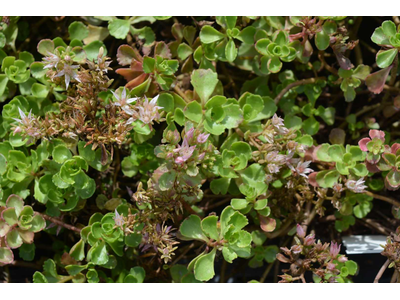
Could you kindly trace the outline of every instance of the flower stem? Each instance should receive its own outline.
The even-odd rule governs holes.
[[[376,277],[375,278],[374,283],[379,283],[379,281],[383,274],[385,270],[386,270],[390,263],[390,261],[388,258],[384,264],[383,264]]]
[[[278,104],[281,98],[290,90],[295,87],[302,85],[310,84],[314,83],[318,80],[326,79],[323,77],[316,77],[318,78],[313,78],[303,79],[292,83],[287,86],[276,96],[274,100],[275,104]]]
[[[56,218],[48,216],[48,215],[41,213],[39,213],[43,218],[55,224],[63,227],[72,231],[79,233],[81,232],[81,229],[78,228],[74,226],[68,224]]]

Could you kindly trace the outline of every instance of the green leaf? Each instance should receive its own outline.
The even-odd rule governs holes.
[[[249,144],[244,142],[238,141],[240,142],[234,142],[231,146],[230,150],[234,151],[235,152],[237,156],[242,155],[244,155],[248,161],[249,160],[252,158],[252,150]]]
[[[99,281],[99,279],[97,271],[95,269],[91,269],[86,273],[86,277],[89,283],[98,283]]]
[[[249,202],[245,199],[232,199],[231,202],[231,206],[236,210],[241,210],[247,207],[248,203]]]
[[[73,276],[77,275],[78,274],[84,270],[87,269],[88,265],[67,265],[65,268],[70,275]]]
[[[8,248],[4,247],[0,247],[0,263],[3,264],[9,264],[13,262],[14,260],[14,256],[12,250],[11,250]]]
[[[268,199],[260,199],[256,201],[254,205],[254,209],[256,210],[260,210],[264,209],[267,205],[268,203]]]
[[[210,188],[214,194],[218,194],[220,193],[224,195],[227,193],[230,183],[230,178],[219,178],[211,181],[210,186]]]
[[[184,60],[190,56],[193,52],[193,50],[190,46],[185,43],[181,43],[178,47],[177,49],[177,53],[178,57],[180,60]]]
[[[70,150],[65,146],[61,144],[60,144],[53,148],[53,150],[52,155],[55,161],[60,164],[64,163],[67,160],[72,158],[72,155]]]
[[[13,229],[7,234],[6,239],[7,245],[12,249],[14,249],[20,247],[23,243],[23,241],[20,235],[18,230],[16,229],[17,228]]]
[[[311,117],[309,118],[303,122],[302,126],[304,130],[307,134],[311,135],[311,136],[315,134],[319,131],[319,122],[313,117]]]
[[[1,215],[5,222],[7,222],[8,225],[12,226],[18,223],[18,216],[17,216],[15,208],[11,207],[4,210]]]
[[[275,262],[276,256],[279,252],[279,248],[275,245],[272,245],[265,247],[264,254],[264,259],[269,263]]]
[[[358,218],[362,219],[363,218],[371,211],[372,207],[372,203],[368,201],[363,201],[363,202],[355,206],[354,205],[353,211],[354,215]]]
[[[15,212],[17,216],[20,216],[21,212],[22,212],[24,207],[24,203],[23,199],[20,196],[13,194],[7,198],[6,205],[9,209],[11,207],[15,209]]]
[[[33,276],[33,282],[36,283],[48,283],[48,281],[44,275],[40,272],[36,271]]]
[[[272,73],[278,73],[281,69],[283,64],[282,63],[279,58],[279,57],[276,57],[276,56],[269,59],[267,64],[268,70]]]
[[[138,233],[131,233],[125,237],[125,244],[130,247],[136,248],[140,244],[142,239],[142,235]]]
[[[381,68],[385,68],[392,64],[393,60],[394,60],[398,53],[398,51],[395,47],[395,49],[392,49],[383,51],[379,51],[376,57],[376,61],[377,65]]]
[[[69,254],[76,260],[78,261],[82,261],[85,257],[85,243],[81,238],[70,250]]]
[[[203,111],[201,105],[196,101],[192,101],[185,107],[184,112],[185,116],[190,120],[199,124],[203,116]]]
[[[222,249],[222,253],[224,258],[227,262],[232,263],[233,260],[237,258],[237,256],[236,252],[229,248],[229,246],[224,246]]]
[[[385,35],[383,30],[382,27],[377,27],[379,28],[376,28],[372,36],[371,35],[371,40],[375,43],[379,45],[389,45],[390,43],[388,37]]]
[[[269,55],[268,51],[267,50],[268,45],[271,43],[271,42],[272,41],[267,38],[263,38],[258,40],[255,46],[256,50],[261,54],[268,57]]]
[[[218,81],[218,78],[217,73],[213,72],[211,69],[203,70],[205,69],[201,69],[197,70],[194,70],[191,77],[191,82],[195,90],[195,91],[199,96],[203,104],[207,102],[214,90],[217,85]]]
[[[150,73],[154,72],[156,63],[155,59],[147,56],[146,55],[143,59],[143,69],[144,73]]]
[[[96,245],[91,248],[88,253],[88,261],[90,261],[98,265],[103,265],[107,263],[109,258],[108,255],[106,247],[105,241],[99,241]]]
[[[390,37],[396,35],[397,32],[395,23],[389,20],[387,20],[383,22],[381,26],[382,26],[383,33],[388,37]]]
[[[55,46],[53,41],[49,39],[44,39],[39,42],[37,48],[38,52],[44,56],[47,56],[48,54],[48,52],[53,53]]]
[[[131,268],[129,274],[133,276],[136,280],[137,283],[143,283],[145,278],[145,270],[141,267],[138,266]]]
[[[197,260],[194,267],[194,274],[196,279],[202,281],[207,281],[213,278],[215,274],[214,269],[214,263],[216,252],[216,248],[212,248],[214,249],[209,253],[205,255],[204,255]]]
[[[330,41],[330,37],[325,31],[321,31],[317,33],[315,39],[315,43],[318,49],[321,50],[326,50],[329,46]]]
[[[46,86],[42,84],[36,83],[34,83],[31,88],[33,96],[37,97],[38,98],[46,98],[49,92],[49,88]]]
[[[206,26],[203,26],[200,32],[200,38],[201,42],[205,44],[209,44],[220,40],[224,38],[226,36],[225,35],[221,33],[214,28],[208,25],[204,25]]]
[[[348,273],[351,275],[355,275],[357,271],[358,268],[357,263],[351,260],[349,260],[345,262],[345,265],[348,270]]]
[[[85,50],[87,57],[88,60],[92,61],[96,61],[99,53],[100,48],[103,47],[104,51],[104,56],[107,55],[107,49],[104,44],[100,41],[94,41],[89,44],[83,47],[84,51]]]
[[[176,172],[172,170],[172,171],[164,173],[164,174],[160,176],[159,181],[158,183],[161,190],[164,191],[169,190],[173,187],[176,177]]]
[[[215,240],[219,240],[219,235],[217,226],[218,218],[217,216],[208,216],[201,221],[201,225],[203,232],[209,236],[211,238]]]
[[[157,102],[159,107],[160,106],[164,108],[162,109],[167,112],[173,112],[174,110],[174,98],[171,94],[167,93],[163,93],[161,94],[160,94]]]
[[[68,31],[70,35],[70,39],[72,40],[76,39],[81,41],[82,40],[86,38],[89,34],[89,30],[83,23],[78,21],[75,21],[69,25],[68,30]]]
[[[201,218],[196,215],[191,215],[182,222],[180,226],[180,231],[182,235],[188,238],[199,240],[208,241],[208,239],[203,233],[201,225]]]
[[[33,226],[28,230],[35,233],[36,233],[44,229],[46,225],[46,223],[44,219],[41,215],[37,214],[32,218],[31,225]]]
[[[31,243],[33,244],[23,244],[19,249],[19,254],[21,258],[25,261],[33,261],[33,260],[35,256],[35,248],[36,250],[35,244]]]
[[[115,19],[109,23],[108,27],[110,34],[114,37],[118,39],[125,39],[127,35],[129,32],[130,27],[130,23],[129,20],[117,19]]]
[[[225,55],[228,61],[228,62],[232,62],[236,59],[237,55],[237,51],[238,52],[234,42],[233,39],[230,39],[227,44],[225,48]]]

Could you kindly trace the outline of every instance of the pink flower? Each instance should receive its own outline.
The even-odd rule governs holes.
[[[34,118],[32,115],[31,110],[28,115],[27,117],[24,112],[18,107],[18,109],[21,119],[13,118],[14,120],[23,125],[27,127],[30,125]]]
[[[123,216],[118,213],[117,209],[115,209],[115,217],[113,218],[115,222],[116,226],[120,227],[124,225],[125,222]]]
[[[307,236],[304,239],[304,245],[309,246],[313,245],[315,242],[315,235],[313,234],[311,234]]]
[[[367,145],[371,140],[376,138],[381,140],[383,143],[385,140],[385,134],[383,131],[377,130],[370,130],[369,133],[370,138],[364,138],[359,141],[358,144],[361,150],[365,152],[368,152]]]
[[[64,66],[63,70],[62,70],[55,75],[55,77],[58,77],[65,76],[65,81],[66,89],[68,89],[71,79],[73,79],[79,82],[81,82],[79,78],[78,79],[78,75],[75,70],[79,68],[79,65],[72,65],[64,64]]]
[[[180,164],[184,163],[186,161],[191,157],[196,147],[197,146],[189,146],[189,144],[186,136],[183,141],[181,147],[179,144],[177,148],[172,151],[179,154],[179,156],[175,159],[175,163]]]
[[[207,134],[201,133],[197,138],[197,142],[201,144],[205,143],[210,135],[211,134]]]
[[[304,177],[308,179],[308,176],[305,174],[311,173],[314,171],[310,168],[307,167],[310,165],[311,161],[309,161],[303,162],[299,161],[295,169],[292,165],[289,165],[289,167],[292,171],[294,173]]]
[[[335,242],[331,242],[330,251],[331,258],[336,258],[337,256],[340,252],[341,245],[339,245]]]
[[[343,188],[342,184],[339,183],[335,183],[333,187],[334,192],[339,193],[343,191]]]
[[[122,107],[123,108],[129,108],[128,104],[129,104],[137,100],[139,98],[131,98],[127,99],[127,94],[125,86],[120,96],[118,94],[113,91],[111,91],[114,96],[117,100],[117,101],[113,103],[113,105]]]
[[[51,68],[56,68],[61,59],[59,56],[48,51],[47,52],[47,56],[43,57],[43,60],[46,61],[46,65],[42,68],[44,69]]]
[[[284,124],[283,119],[277,116],[277,114],[274,114],[273,118],[272,116],[272,124],[277,133],[282,135],[287,134],[289,130],[284,126]]]
[[[297,224],[296,231],[297,229],[297,234],[300,238],[304,238],[305,236],[305,232],[301,225],[299,224]]]
[[[364,182],[363,178],[360,178],[360,179],[356,181],[354,180],[349,180],[346,182],[346,186],[347,188],[355,193],[363,193],[367,187],[368,186],[364,185],[365,181]]]
[[[334,271],[336,267],[337,266],[333,263],[328,263],[327,265],[327,269],[331,271]]]
[[[194,127],[190,128],[186,133],[186,136],[188,140],[191,140],[193,138],[194,132]]]

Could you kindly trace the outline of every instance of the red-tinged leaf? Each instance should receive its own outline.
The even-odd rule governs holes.
[[[367,143],[371,141],[371,139],[369,138],[365,138],[361,139],[358,143],[359,146],[362,151],[366,152],[368,151],[367,147]]]
[[[309,174],[308,178],[309,180],[309,184],[310,184],[315,187],[318,187],[319,186],[317,182],[316,177],[318,173],[319,172],[314,172],[310,174]]]
[[[132,89],[138,86],[144,82],[149,76],[149,74],[143,74],[130,81],[125,85],[128,89]]]
[[[117,53],[117,60],[119,64],[123,66],[131,64],[132,60],[141,61],[142,61],[142,57],[141,56],[137,50],[128,45],[122,45],[118,48]]]
[[[30,231],[17,230],[19,231],[20,238],[21,237],[24,242],[24,243],[29,244],[31,244],[33,242],[34,238],[34,233]]]
[[[312,146],[308,148],[305,153],[304,160],[307,161],[311,161],[313,162],[318,161],[316,154],[316,152],[317,148],[314,146]]]
[[[339,64],[341,68],[345,70],[349,70],[352,69],[353,66],[351,62],[344,54],[344,53],[347,49],[345,46],[341,45],[336,45],[332,47],[335,55]]]
[[[369,135],[371,138],[372,139],[377,138],[384,142],[385,140],[385,132],[380,130],[379,130],[374,129],[369,131]]]
[[[276,226],[276,221],[275,219],[262,216],[259,216],[260,224],[261,229],[266,232],[271,232],[275,230]]]
[[[386,82],[386,80],[392,68],[392,64],[391,66],[371,74],[367,76],[366,80],[366,84],[369,90],[374,93],[377,94],[381,93],[383,89]]]
[[[391,147],[391,153],[396,154],[396,153],[400,148],[400,144],[398,143],[394,143]]]
[[[380,171],[376,164],[373,164],[367,161],[365,163],[367,168],[369,172],[375,173],[380,172]]]

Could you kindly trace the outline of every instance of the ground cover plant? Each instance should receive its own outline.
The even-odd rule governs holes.
[[[0,18],[0,98],[2,109],[0,120],[0,278],[2,282],[104,282],[132,283],[153,282],[194,283],[213,282],[354,282],[363,271],[356,259],[347,257],[341,243],[345,235],[382,234],[388,237],[381,254],[386,260],[375,277],[377,283],[387,270],[393,283],[400,281],[400,139],[400,87],[398,61],[400,46],[400,18],[350,17],[5,17]]]

